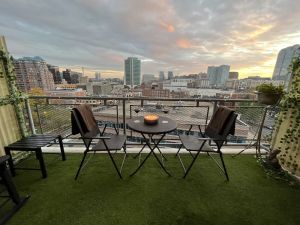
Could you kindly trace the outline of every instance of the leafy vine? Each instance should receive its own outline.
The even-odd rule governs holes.
[[[28,135],[27,134],[26,124],[22,108],[20,104],[21,103],[27,98],[27,96],[18,90],[16,83],[16,77],[13,64],[13,60],[10,56],[8,52],[3,50],[4,49],[0,49],[0,59],[3,63],[3,65],[4,71],[0,71],[0,75],[5,78],[8,86],[9,94],[4,98],[0,98],[0,106],[2,106],[10,104],[14,106],[16,114],[19,124],[22,136],[24,137]]]
[[[275,123],[275,130],[278,132],[281,128],[284,122],[286,127],[285,134],[281,135],[277,149],[281,151],[279,158],[281,164],[288,168],[290,168],[292,173],[294,174],[298,171],[300,174],[300,169],[298,157],[299,152],[300,136],[300,54],[294,58],[290,68],[291,78],[290,89],[288,93],[284,95],[280,103],[280,112],[278,117]]]

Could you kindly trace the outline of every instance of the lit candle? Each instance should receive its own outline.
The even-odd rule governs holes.
[[[144,123],[149,125],[153,125],[157,124],[158,120],[159,120],[159,116],[154,114],[147,114],[149,115],[145,115],[144,118]]]

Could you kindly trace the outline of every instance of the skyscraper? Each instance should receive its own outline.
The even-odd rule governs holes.
[[[216,75],[217,67],[213,66],[209,66],[207,70],[207,74],[209,81],[209,83],[211,86],[216,85]]]
[[[229,65],[223,65],[219,66],[209,66],[207,72],[208,78],[211,86],[219,87],[223,87],[226,85],[226,81],[227,81],[229,77],[229,73],[230,67]]]
[[[69,69],[64,70],[66,71],[62,71],[63,77],[64,80],[69,84],[71,84],[71,70]]]
[[[160,71],[159,74],[159,80],[162,81],[165,79],[164,72],[165,71]]]
[[[287,86],[288,84],[290,79],[290,75],[291,75],[289,71],[289,67],[292,61],[293,57],[300,53],[300,45],[295,45],[283,49],[279,52],[274,70],[272,78],[274,80],[284,80],[286,84]]]
[[[132,88],[137,85],[140,85],[141,81],[141,62],[138,58],[134,57],[128,57],[125,61],[124,81],[124,85],[127,85],[131,87]]]
[[[170,80],[174,78],[173,72],[172,71],[168,71],[168,80]]]
[[[53,90],[54,88],[54,82],[52,73],[48,70],[47,63],[40,57],[36,56],[34,57],[25,57],[15,60],[14,61],[14,65],[16,73],[16,82],[20,90],[26,92],[30,91],[31,89],[36,87],[40,88],[44,90]]]
[[[59,67],[48,64],[47,66],[49,70],[52,74],[54,81],[55,84],[60,84],[62,83],[62,79],[61,75],[59,71]]]
[[[96,81],[100,81],[101,79],[101,73],[99,72],[95,72],[95,79]]]

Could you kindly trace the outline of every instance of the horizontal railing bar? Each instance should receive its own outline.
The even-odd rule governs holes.
[[[223,145],[226,146],[234,146],[232,147],[237,146],[237,147],[240,146],[247,146],[251,145],[255,146],[255,143],[251,144],[252,143],[235,143],[229,142],[226,144]],[[77,142],[64,142],[64,145],[80,145],[84,146],[83,143]],[[126,144],[128,145],[126,146],[132,146],[130,145],[136,146],[145,144],[143,143],[139,143],[131,142]],[[172,145],[177,145],[180,143],[169,142],[171,143],[160,143],[160,145],[167,145],[165,146]],[[173,139],[169,139],[175,141],[179,141],[179,139],[177,140]],[[60,145],[58,144],[53,144],[52,146],[56,145]],[[212,146],[215,146],[213,143]],[[95,143],[94,143],[92,144],[97,144]],[[260,144],[263,145],[263,143]],[[164,140],[165,142],[165,139]]]
[[[207,98],[200,98],[202,99],[196,98],[162,98],[142,97],[101,97],[81,96],[82,97],[67,96],[59,97],[55,96],[29,96],[29,99],[70,99],[95,100],[140,100],[159,101],[178,101],[195,102],[199,101],[200,102],[216,102],[220,101],[225,102],[257,102],[256,100],[248,99],[227,99]]]

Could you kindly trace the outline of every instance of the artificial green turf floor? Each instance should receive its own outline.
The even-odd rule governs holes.
[[[137,167],[137,161],[130,156],[126,162],[123,173],[125,177],[123,181],[119,179],[107,155],[95,155],[81,173],[78,181],[74,181],[74,176],[81,158],[80,154],[69,154],[66,162],[60,161],[59,156],[51,155],[45,156],[48,173],[48,179],[41,179],[40,171],[17,171],[17,175],[14,180],[21,194],[31,194],[30,198],[23,208],[7,223],[11,225],[48,225],[52,224],[113,225],[168,225],[231,224],[260,224],[285,225],[300,224],[300,191],[298,187],[292,186],[285,182],[268,177],[253,156],[245,155],[233,159],[229,156],[224,156],[230,178],[229,182],[225,182],[225,177],[219,171],[213,161],[206,156],[201,156],[197,161],[187,179],[182,179],[182,169],[177,159],[172,155],[167,155],[168,160],[166,166],[172,174],[172,178],[165,175],[153,157],[149,159],[141,170],[131,179],[128,175]],[[33,165],[37,165],[36,159],[32,158],[23,163]],[[185,155],[184,161],[190,160],[189,156]]]

